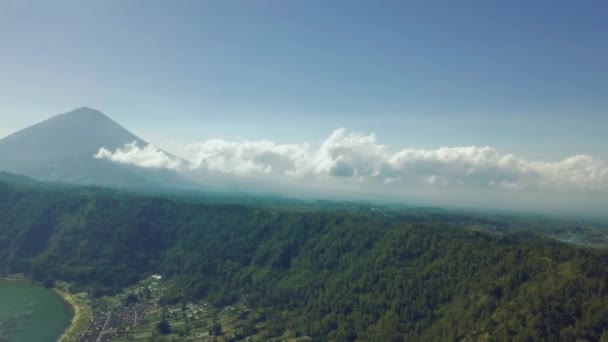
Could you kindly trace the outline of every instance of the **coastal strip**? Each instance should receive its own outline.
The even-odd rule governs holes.
[[[71,322],[64,333],[58,340],[60,342],[78,342],[83,334],[86,332],[91,321],[92,315],[90,307],[82,300],[65,290],[57,288],[53,288],[54,292],[61,297],[66,304],[73,310],[73,316]]]

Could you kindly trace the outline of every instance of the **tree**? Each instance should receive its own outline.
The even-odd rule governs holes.
[[[390,342],[400,342],[404,340],[399,333],[399,318],[395,312],[389,311],[379,320],[375,329],[373,341],[377,341],[379,342],[383,341]]]
[[[169,323],[166,319],[162,319],[156,326],[156,329],[159,333],[163,335],[167,335],[171,333],[172,331],[171,327]]]
[[[138,303],[140,300],[140,298],[136,295],[132,293],[128,295],[127,296],[123,301],[123,303],[127,306]]]
[[[209,335],[218,336],[222,335],[222,327],[220,323],[218,322],[214,324],[209,331]]]

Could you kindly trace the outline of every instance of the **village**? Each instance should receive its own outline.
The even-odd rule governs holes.
[[[154,275],[114,296],[109,296],[98,298],[89,298],[85,292],[77,295],[90,309],[90,321],[84,330],[78,333],[77,341],[82,342],[154,341],[262,341],[273,340],[264,334],[263,322],[256,321],[255,316],[243,303],[222,308],[214,308],[209,303],[202,301],[169,305],[160,305],[159,300],[166,289],[166,284],[160,275]]]

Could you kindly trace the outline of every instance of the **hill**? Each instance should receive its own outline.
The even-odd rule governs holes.
[[[64,114],[61,114],[12,134],[0,140],[0,170],[24,175],[40,180],[69,183],[133,188],[154,187],[186,187],[191,185],[169,170],[153,170],[118,164],[92,157],[103,147],[112,150],[122,147],[126,144],[134,142],[142,147],[149,144],[136,136],[102,113],[94,109],[83,107]]]
[[[482,340],[597,340],[608,337],[608,252],[603,249],[582,248],[548,239],[524,228],[521,220],[516,220],[517,230],[510,231],[510,219],[503,218],[500,230],[488,226],[498,223],[477,216],[428,211],[421,214],[389,215],[299,208],[295,210],[265,206],[192,202],[89,188],[50,188],[16,185],[10,180],[0,180],[0,272],[24,272],[36,279],[66,280],[96,296],[114,293],[158,272],[172,284],[160,302],[173,304],[202,297],[217,305],[227,305],[240,301],[262,312],[268,331],[278,335],[287,330],[323,341]]]

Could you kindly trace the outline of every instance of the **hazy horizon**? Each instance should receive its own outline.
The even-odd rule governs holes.
[[[315,1],[303,3],[289,2],[236,3],[183,1],[166,7],[157,2],[92,1],[85,4],[73,1],[26,3],[12,1],[0,3],[0,38],[4,40],[0,70],[7,80],[0,83],[0,137],[82,105],[98,109],[153,146],[126,145],[118,149],[101,146],[96,159],[146,168],[173,170],[190,179],[215,182],[240,189],[306,196],[386,199],[390,201],[416,201],[439,205],[604,214],[608,200],[608,140],[606,136],[608,100],[608,49],[602,40],[608,33],[608,6],[602,2],[574,3],[563,1],[541,2],[531,7],[527,2],[491,3],[480,1],[465,3],[440,2],[426,5],[388,1],[379,6],[356,1],[345,4]]]

